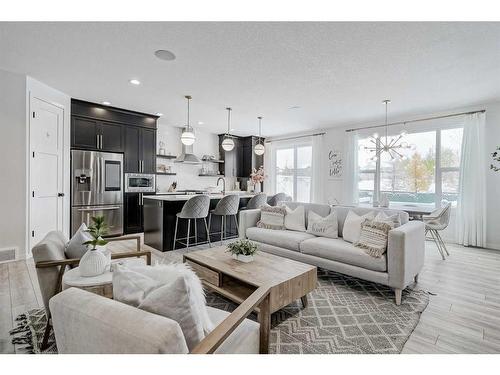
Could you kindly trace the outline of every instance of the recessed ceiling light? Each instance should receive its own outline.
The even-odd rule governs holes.
[[[202,121],[198,121],[197,125],[198,123],[198,125],[202,125],[205,123]]]
[[[129,82],[130,83],[134,85],[140,85],[141,82],[139,80],[135,79],[130,79]]]
[[[290,110],[300,109],[301,107],[297,105],[292,106],[288,107],[289,111]]]
[[[159,117],[163,116],[163,113],[158,112],[157,111],[156,116],[161,116]]]
[[[112,104],[108,101],[103,101],[102,104],[108,106]]]
[[[158,50],[154,53],[156,57],[162,60],[169,61],[175,60],[176,58],[175,54],[170,51],[166,50]]]

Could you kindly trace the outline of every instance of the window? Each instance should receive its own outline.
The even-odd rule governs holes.
[[[285,148],[278,148],[276,151],[276,192],[283,192],[292,197],[294,201],[306,202],[310,202],[311,197],[312,163],[312,146],[308,145],[298,145]]]
[[[359,178],[358,186],[360,203],[372,203],[378,187],[380,193],[387,193],[390,201],[395,202],[419,204],[435,204],[439,205],[442,200],[456,202],[458,197],[459,171],[462,134],[462,128],[432,130],[406,134],[403,141],[413,146],[409,149],[402,150],[403,158],[392,159],[386,152],[382,152],[379,160],[375,161],[371,159],[374,153],[366,150],[364,146],[372,146],[371,138],[360,139],[358,152]]]

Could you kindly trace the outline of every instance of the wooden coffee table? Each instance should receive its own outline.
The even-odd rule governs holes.
[[[188,263],[200,278],[206,287],[236,303],[240,304],[246,299],[258,288],[263,285],[272,285],[268,300],[264,300],[256,310],[261,327],[260,334],[260,353],[268,353],[270,324],[271,314],[300,298],[304,306],[307,307],[307,294],[315,289],[317,281],[317,268],[313,266],[259,251],[254,257],[254,261],[249,263],[243,263],[232,258],[231,254],[227,252],[225,245],[204,250],[183,254],[184,262]]]

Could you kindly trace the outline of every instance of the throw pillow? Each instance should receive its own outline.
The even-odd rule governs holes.
[[[86,245],[83,245],[83,243],[92,239],[90,233],[86,232],[87,228],[86,224],[82,223],[78,230],[68,242],[65,246],[65,254],[68,259],[79,259],[86,253],[88,249]]]
[[[365,219],[362,225],[359,241],[353,244],[355,247],[362,248],[369,255],[376,258],[380,258],[387,250],[388,236],[389,231],[393,228],[393,224],[388,222],[380,222],[373,220]]]
[[[260,220],[257,224],[257,227],[261,228],[279,230],[285,230],[285,221],[286,209],[281,206],[263,206],[261,209],[261,216]]]
[[[381,222],[388,222],[389,224],[393,224],[394,229],[395,228],[401,226],[401,222],[400,217],[398,213],[388,216],[385,212],[381,211],[376,215],[374,221]]]
[[[154,306],[158,304],[166,304],[175,308],[181,290],[187,290],[189,306],[183,305],[183,311],[189,309],[196,317],[189,318],[185,323],[186,329],[194,340],[198,340],[200,330],[206,335],[214,328],[208,314],[203,286],[199,278],[186,263],[173,263],[150,266],[135,264],[116,265],[113,275],[113,295],[114,299],[170,318],[178,322],[184,331],[181,320],[185,319],[181,315],[174,317],[174,313],[169,310],[162,313],[162,308]],[[191,330],[195,321],[194,331]],[[165,300],[160,301],[161,297]]]
[[[308,216],[308,225],[307,232],[321,237],[338,238],[338,221],[336,212],[332,212],[327,217],[323,217],[314,212],[310,210]]]
[[[176,321],[180,326],[183,333],[189,350],[191,350],[204,338],[205,334],[200,316],[194,300],[193,289],[185,277],[180,276],[171,283],[164,285],[150,292],[144,299],[138,308]]]
[[[285,206],[286,212],[285,219],[284,223],[287,230],[291,230],[304,232],[306,231],[305,224],[305,210],[304,206],[299,206],[295,208],[295,210],[290,209],[289,207]]]
[[[350,210],[345,220],[343,228],[343,239],[348,242],[354,243],[358,241],[360,236],[362,222],[366,219],[373,219],[375,215],[372,211],[361,216],[355,213],[354,211]]]

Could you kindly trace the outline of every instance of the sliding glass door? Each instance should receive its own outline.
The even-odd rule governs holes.
[[[276,184],[276,192],[283,192],[292,197],[293,201],[310,202],[311,198],[312,166],[312,146],[309,144],[300,144],[276,149]]]

